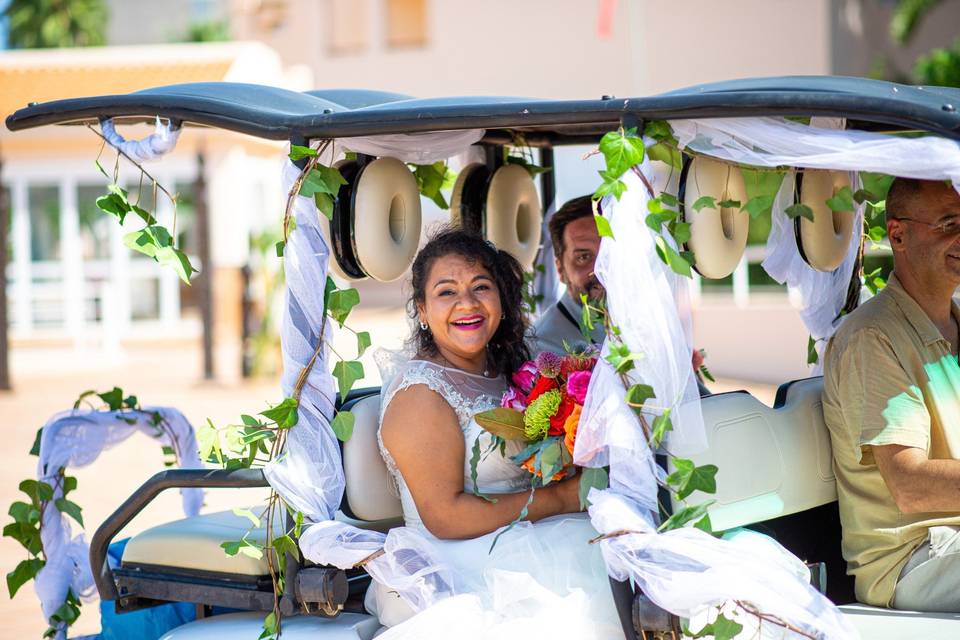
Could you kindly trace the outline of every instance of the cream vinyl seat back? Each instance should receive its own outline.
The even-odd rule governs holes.
[[[832,454],[829,434],[823,419],[821,395],[823,378],[815,377],[789,383],[780,387],[776,408],[770,408],[746,392],[725,393],[702,398],[702,406],[709,449],[691,458],[698,465],[714,464],[718,467],[716,495],[696,493],[687,499],[691,505],[713,499],[717,501],[709,511],[714,530],[725,530],[803,511],[837,500],[836,483],[832,468]]]
[[[361,398],[348,407],[355,417],[353,434],[342,446],[342,454],[345,476],[346,489],[341,507],[344,513],[353,518],[364,521],[400,520],[402,525],[402,509],[395,484],[380,454],[377,437],[380,409],[380,393]]]

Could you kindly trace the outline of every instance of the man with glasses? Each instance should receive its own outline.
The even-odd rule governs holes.
[[[849,315],[825,349],[823,414],[831,434],[843,535],[843,553],[856,583],[857,600],[873,605],[914,610],[960,612],[960,367],[957,359],[960,342],[960,309],[952,298],[960,282],[960,195],[949,183],[898,178],[892,184],[886,200],[887,230],[895,265],[885,290]]]

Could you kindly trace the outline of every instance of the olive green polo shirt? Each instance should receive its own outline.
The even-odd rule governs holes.
[[[928,528],[940,525],[960,525],[960,513],[929,513],[907,514],[900,512],[875,463],[871,447],[891,444],[920,448],[932,459],[960,459],[960,368],[948,342],[918,304],[909,295],[893,275],[884,290],[849,315],[829,343],[824,355],[824,416],[831,435],[843,535],[842,550],[848,565],[848,573],[855,576],[857,600],[875,606],[890,606],[900,572],[913,551],[925,540]],[[960,310],[954,301],[953,316],[960,319]]]

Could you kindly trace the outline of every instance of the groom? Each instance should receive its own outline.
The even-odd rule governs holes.
[[[566,287],[566,293],[554,304],[547,309],[534,327],[533,338],[533,352],[538,353],[544,351],[565,353],[564,342],[569,346],[586,342],[600,346],[604,338],[604,327],[598,323],[585,335],[581,330],[581,318],[583,313],[582,296],[586,295],[588,304],[602,299],[606,292],[593,271],[600,246],[600,238],[593,215],[592,196],[584,195],[568,201],[561,206],[549,220],[548,227],[554,251],[555,263],[559,278]],[[696,374],[701,395],[710,395],[698,372],[703,363],[703,355],[695,348],[692,354],[692,365]]]

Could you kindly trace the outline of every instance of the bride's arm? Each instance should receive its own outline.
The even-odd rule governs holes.
[[[513,521],[521,511],[529,496],[528,492],[495,495],[494,503],[464,491],[465,442],[456,415],[440,395],[422,385],[415,385],[401,391],[392,399],[384,415],[381,431],[383,443],[394,459],[412,495],[421,519],[429,531],[438,538],[454,539],[473,538],[493,531]],[[579,510],[578,481],[574,478],[537,489],[526,518],[533,521],[550,516]]]

